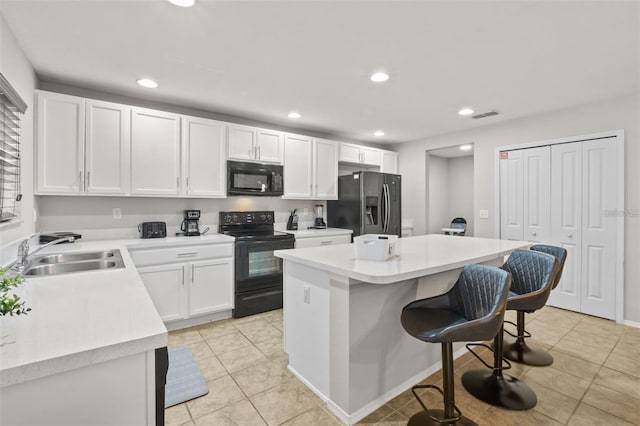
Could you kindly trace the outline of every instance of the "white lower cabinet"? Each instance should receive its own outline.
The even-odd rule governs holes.
[[[296,238],[295,243],[295,248],[303,248],[324,246],[328,245],[349,244],[351,243],[351,235],[332,235],[334,236],[318,237]]]
[[[188,319],[196,316],[229,310],[233,309],[233,244],[220,244],[219,245],[187,246],[176,248],[131,249],[130,254],[153,302],[163,322],[169,322]],[[228,254],[229,257],[206,259],[211,253]]]

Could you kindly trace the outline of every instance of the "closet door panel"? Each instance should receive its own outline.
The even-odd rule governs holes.
[[[524,214],[523,218],[524,226],[524,240],[533,242],[546,243],[550,241],[550,146],[535,148],[523,150],[524,192],[524,206],[523,210]]]
[[[500,153],[500,195],[501,239],[523,240],[523,178],[524,174],[523,169],[523,156],[522,151],[509,151]]]
[[[552,145],[551,150],[551,199],[550,204],[551,220],[551,233],[550,240],[551,244],[565,248],[567,252],[567,258],[560,283],[551,293],[548,304],[569,310],[580,311],[581,307],[581,297],[582,217],[582,143],[568,143],[570,144]]]
[[[610,141],[603,139],[583,142],[582,163],[583,167],[582,210],[582,269],[584,289],[581,302],[582,312],[593,315],[611,319],[615,319],[616,269],[616,217],[617,213],[616,184],[616,145]]]

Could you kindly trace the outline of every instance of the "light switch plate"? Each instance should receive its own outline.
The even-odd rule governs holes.
[[[488,219],[489,217],[489,210],[483,209],[482,208],[479,212],[479,217],[482,219]]]

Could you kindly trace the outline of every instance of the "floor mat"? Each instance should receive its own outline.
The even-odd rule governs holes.
[[[182,346],[168,349],[169,363],[165,391],[165,408],[190,400],[208,393],[209,391],[205,381],[201,374],[190,350],[187,346]]]

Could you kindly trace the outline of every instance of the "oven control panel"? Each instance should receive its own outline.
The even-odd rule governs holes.
[[[274,222],[275,216],[274,211],[256,211],[252,212],[220,212],[219,221],[220,225],[249,225],[247,224],[261,225],[266,224],[271,226]]]

